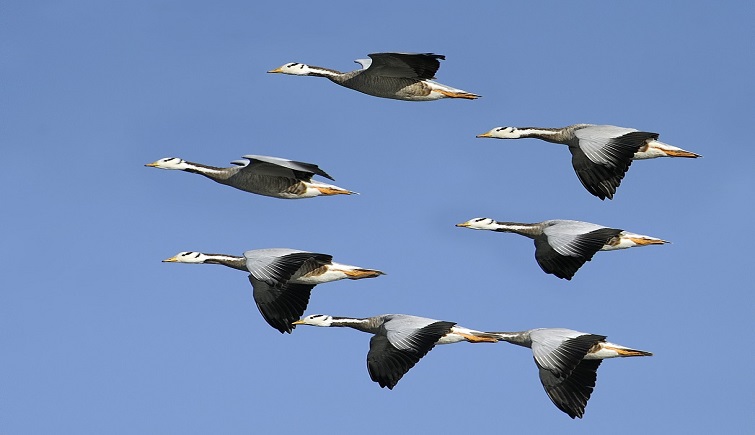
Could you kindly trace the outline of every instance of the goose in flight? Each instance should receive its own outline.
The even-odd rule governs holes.
[[[433,79],[440,66],[439,60],[444,60],[446,56],[429,53],[413,54],[407,53],[373,53],[368,55],[370,59],[359,59],[355,61],[363,68],[345,73],[331,69],[299,63],[288,63],[267,72],[295,75],[324,77],[339,85],[373,96],[385,98],[412,101],[428,101],[446,98],[477,99],[478,95],[437,83]]]
[[[572,165],[581,183],[589,192],[602,200],[606,198],[611,200],[633,160],[647,159],[661,157],[681,157],[696,158],[700,155],[658,141],[659,134],[639,131],[635,129],[608,125],[576,124],[562,128],[508,127],[497,127],[476,137],[481,138],[516,139],[525,138],[536,138],[549,142],[567,145],[572,155]]]
[[[630,247],[670,243],[665,240],[586,222],[569,220],[549,220],[538,223],[499,222],[489,218],[475,218],[455,226],[473,229],[515,233],[534,239],[536,260],[544,272],[555,275],[559,278],[570,280],[581,266],[592,259],[593,255],[599,251],[605,251],[630,248]]]
[[[203,264],[219,264],[249,273],[248,277],[253,289],[253,298],[261,314],[268,324],[282,333],[286,332],[291,333],[293,328],[292,323],[303,315],[309,301],[312,288],[318,284],[349,278],[353,280],[376,277],[385,274],[378,270],[362,268],[333,262],[331,255],[284,248],[273,248],[246,251],[243,256],[237,256],[222,254],[209,254],[197,252],[181,252],[163,262]]]
[[[285,199],[307,198],[324,195],[351,194],[356,193],[340,187],[311,180],[315,174],[333,180],[333,178],[314,164],[295,161],[274,157],[254,155],[245,155],[242,160],[233,161],[234,167],[220,168],[187,161],[174,157],[164,158],[144,166],[170,170],[181,170],[202,175],[215,181],[245,191],[261,195]]]
[[[643,356],[652,356],[652,353],[633,349],[607,342],[605,336],[585,333],[563,328],[541,328],[518,332],[509,332],[489,333],[504,341],[532,349],[534,359],[539,371],[540,380],[547,394],[556,407],[573,418],[582,418],[586,405],[595,386],[598,368],[604,358]]]
[[[437,344],[447,344],[465,341],[473,343],[490,342],[498,342],[497,335],[469,329],[457,325],[453,322],[443,321],[403,314],[387,314],[364,318],[336,317],[328,315],[317,314],[308,316],[292,323],[296,325],[308,325],[324,327],[348,327],[372,334],[367,359],[368,372],[372,380],[381,386],[392,389],[407,372]]]

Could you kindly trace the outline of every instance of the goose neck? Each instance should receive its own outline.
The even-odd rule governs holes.
[[[543,230],[541,224],[535,224],[511,222],[495,222],[493,230],[500,232],[507,232],[514,233],[532,238],[542,235]]]
[[[509,343],[521,346],[530,348],[532,344],[530,335],[530,331],[520,331],[516,332],[500,332],[490,333],[497,336],[500,340],[505,341]]]
[[[220,179],[227,178],[230,174],[230,170],[239,170],[236,168],[222,168],[190,162],[185,162],[186,166],[184,170],[185,171],[202,175],[215,180]]]
[[[380,325],[378,325],[374,318],[359,318],[337,317],[334,316],[330,326],[335,327],[349,327],[364,332],[373,333],[377,333]]]
[[[553,143],[564,144],[569,144],[574,136],[572,127],[556,128],[548,128],[524,127],[524,128],[517,129],[521,138],[534,138]]]
[[[324,77],[336,82],[340,80],[344,75],[342,72],[335,70],[317,66],[310,66],[310,71],[308,75],[320,77]]]
[[[246,264],[246,258],[241,256],[235,256],[223,254],[205,254],[206,258],[205,263],[208,264],[218,264],[226,266],[235,269],[244,271],[248,271]]]

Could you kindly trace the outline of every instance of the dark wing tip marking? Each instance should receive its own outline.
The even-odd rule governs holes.
[[[290,283],[282,286],[271,286],[264,282],[257,280],[250,274],[249,279],[253,287],[253,297],[259,311],[263,318],[268,324],[282,333],[291,333],[295,326],[291,323],[301,318],[308,304],[312,289],[316,285],[308,284],[294,284]]]
[[[535,239],[535,257],[536,261],[542,270],[548,274],[552,274],[561,279],[571,280],[574,275],[589,258],[582,256],[576,257],[568,256],[564,256],[555,251],[544,237]]]
[[[582,360],[572,372],[570,376],[556,384],[549,385],[543,384],[545,390],[554,405],[572,418],[582,418],[588,401],[595,387],[597,378],[597,370],[602,361],[599,359],[595,360]],[[551,376],[548,374],[543,374],[544,369],[541,369],[541,380],[545,377]]]

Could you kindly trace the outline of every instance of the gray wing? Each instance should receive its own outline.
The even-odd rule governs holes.
[[[440,66],[439,60],[444,60],[446,56],[429,53],[413,54],[411,53],[373,53],[368,55],[373,61],[365,71],[365,73],[384,77],[425,79],[433,79]]]
[[[243,158],[249,160],[248,165],[243,161],[234,161],[232,163],[244,166],[243,170],[250,170],[260,174],[293,178],[308,180],[314,175],[319,175],[329,179],[334,180],[331,176],[321,169],[315,164],[285,159],[275,157],[255,155],[244,155]]]
[[[439,339],[448,333],[455,324],[454,322],[436,321],[427,324],[425,319],[419,318],[423,320],[418,324],[423,324],[422,328],[409,330],[403,328],[412,322],[407,323],[399,322],[390,326],[390,320],[386,322],[380,332],[371,338],[367,361],[368,371],[372,380],[382,387],[393,388],[403,376],[423,357],[433,348]],[[396,347],[395,335],[402,337],[396,342],[401,348]],[[401,331],[396,329],[397,325],[401,325]]]
[[[532,349],[535,362],[539,369],[540,380],[548,396],[556,406],[571,417],[582,417],[586,405],[595,386],[597,370],[602,360],[584,360],[583,358],[594,345],[605,340],[606,336],[591,334],[587,334],[567,329],[553,328],[531,331]]]
[[[633,129],[606,125],[596,125],[577,129],[574,133],[578,140],[579,147],[569,147],[572,157],[572,164],[577,175],[584,187],[592,194],[602,199],[612,198],[631,164],[635,153],[645,144],[648,139],[657,139],[658,134],[638,131]]]
[[[259,311],[268,324],[282,333],[286,332],[291,333],[294,327],[293,322],[301,318],[308,304],[313,284],[301,284],[287,283],[283,285],[273,286],[263,281],[258,280],[250,273],[249,280],[253,287],[253,297]]]
[[[332,255],[315,253],[283,248],[268,249],[252,250],[244,253],[247,268],[254,278],[267,284],[273,287],[279,287],[287,283],[291,276],[304,267],[312,268],[311,263],[328,264],[332,262]]]
[[[588,261],[612,238],[618,235],[623,230],[603,227],[592,223],[573,221],[559,221],[558,223],[545,228],[542,236],[535,238],[535,257],[542,270],[547,273],[552,274],[560,278],[570,280],[581,266]]]

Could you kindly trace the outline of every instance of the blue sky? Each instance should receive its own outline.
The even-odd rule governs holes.
[[[188,2],[7,1],[0,6],[0,116],[3,262],[0,277],[0,430],[3,434],[94,433],[383,433],[393,425],[402,433],[592,433],[610,427],[612,433],[728,433],[753,431],[753,290],[749,224],[753,221],[754,153],[749,130],[755,117],[754,6],[748,2],[637,2],[616,7],[599,2],[562,3],[456,2],[391,3]],[[519,330],[540,327],[564,327],[608,336],[611,341],[656,353],[652,358],[605,360],[583,420],[574,421],[551,405],[540,384],[530,350],[508,345],[459,344],[435,348],[390,391],[370,382],[365,361],[370,336],[353,330],[301,327],[285,337],[266,325],[255,308],[245,274],[219,266],[162,264],[161,260],[185,250],[234,254],[273,246],[331,253],[337,261],[386,271],[379,279],[330,283],[315,287],[308,312],[360,317],[386,313],[418,314],[482,330]],[[613,201],[601,201],[585,192],[573,172],[566,147],[534,140],[499,141],[473,137],[497,125],[561,127],[574,123],[606,123],[658,132],[662,141],[702,154],[702,160],[660,159],[633,163]],[[483,95],[480,100],[413,103],[374,98],[336,86],[324,79],[265,74],[285,62],[303,62],[345,71],[358,67],[351,61],[379,51],[432,52],[446,55],[437,81]],[[584,220],[671,240],[671,245],[597,254],[569,283],[539,271],[531,241],[519,236],[454,228],[454,224],[479,216],[526,223],[556,218]],[[270,155],[317,163],[341,185],[362,195],[287,201],[246,194],[191,174],[146,168],[142,165],[170,155],[221,167],[245,154]]]

